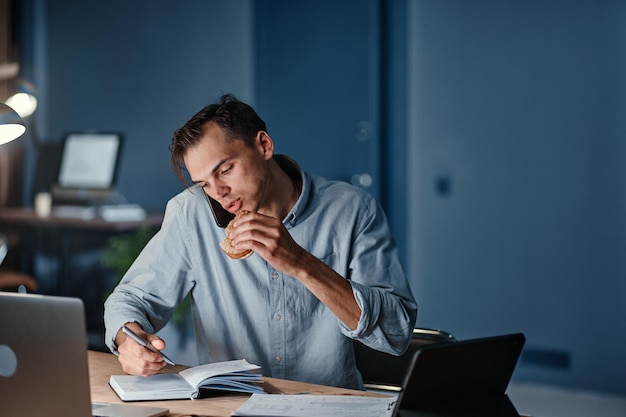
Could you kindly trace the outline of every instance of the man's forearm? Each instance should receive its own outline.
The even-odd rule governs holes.
[[[300,270],[296,274],[296,278],[304,285],[348,327],[353,330],[356,330],[361,314],[361,310],[354,296],[350,282],[324,263],[309,253],[303,260]]]

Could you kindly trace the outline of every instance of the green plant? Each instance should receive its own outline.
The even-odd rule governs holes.
[[[152,228],[147,226],[130,233],[112,236],[107,239],[101,258],[101,262],[103,266],[110,269],[117,274],[115,284],[116,286],[148,242],[157,231]],[[172,319],[173,323],[178,330],[183,332],[187,331],[190,318],[190,313],[191,305],[189,297],[186,297],[173,314]],[[111,293],[112,289],[104,296],[106,297]]]

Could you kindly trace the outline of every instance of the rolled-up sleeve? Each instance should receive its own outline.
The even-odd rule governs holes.
[[[342,331],[349,337],[357,339],[372,348],[395,355],[402,354],[408,346],[416,320],[417,306],[399,257],[397,246],[391,235],[385,214],[374,199],[365,196],[351,238],[351,254],[347,278],[351,281],[355,298],[362,312],[357,328],[353,331],[342,324]]]

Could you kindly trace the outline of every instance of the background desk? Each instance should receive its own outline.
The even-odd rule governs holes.
[[[105,244],[111,236],[134,232],[147,226],[155,231],[160,227],[163,218],[163,214],[149,214],[143,221],[128,221],[108,222],[98,217],[87,220],[52,216],[40,217],[31,208],[12,208],[0,207],[0,232],[8,236],[10,241],[9,256],[3,266],[19,270],[34,277],[38,283],[38,292],[51,295],[75,296],[81,298],[84,302],[91,349],[103,349],[103,304],[105,296],[117,282],[120,273],[103,267],[100,258]]]
[[[249,394],[232,394],[228,393],[209,398],[194,400],[142,401],[137,405],[155,406],[169,408],[171,416],[194,416],[229,417],[231,413],[249,398]],[[123,403],[112,390],[107,383],[111,374],[124,374],[114,354],[90,351],[88,355],[89,359],[89,366],[91,397],[92,402]],[[266,377],[263,386],[267,392],[277,394],[288,394],[307,393],[321,395],[375,395],[363,391],[344,389],[319,385]],[[176,372],[186,368],[182,366],[168,367],[169,371]]]
[[[73,239],[89,237],[97,245],[102,243],[111,235],[127,232],[131,232],[143,227],[157,228],[162,224],[163,214],[149,214],[143,221],[130,221],[108,222],[98,217],[87,220],[76,218],[57,217],[53,215],[46,217],[39,217],[32,208],[0,208],[0,232],[5,234],[18,236],[20,244],[19,250],[20,254],[19,269],[38,278],[34,262],[35,255],[40,251],[47,251],[52,253],[60,263],[56,277],[56,289],[45,292],[60,295],[71,295],[71,288],[70,265],[74,247]]]
[[[84,220],[76,218],[57,217],[53,215],[46,217],[41,217],[36,214],[34,209],[18,207],[2,207],[0,210],[0,224],[11,224],[21,226],[44,228],[56,228],[86,230],[99,231],[97,230],[121,232],[126,231],[131,231],[145,225],[152,226],[160,226],[163,218],[163,214],[148,214],[144,220],[140,221],[126,221],[108,222],[98,217],[88,220]]]

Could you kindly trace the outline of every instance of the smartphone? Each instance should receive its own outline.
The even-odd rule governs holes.
[[[235,214],[229,212],[222,207],[217,201],[213,199],[205,193],[208,202],[211,209],[212,214],[217,225],[222,228],[226,228],[229,223],[235,216]]]

